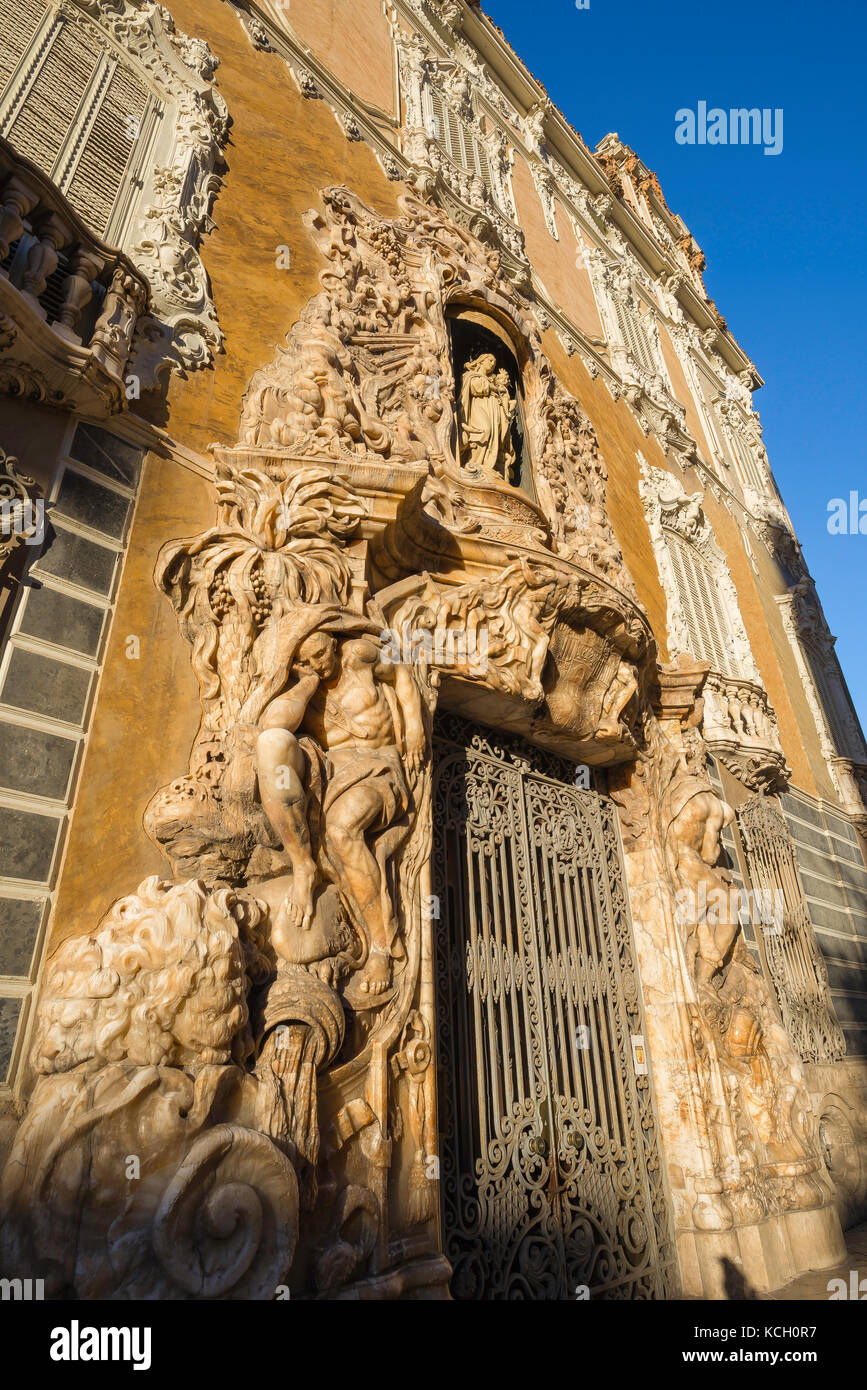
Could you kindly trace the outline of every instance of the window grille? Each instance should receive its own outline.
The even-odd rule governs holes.
[[[845,1053],[845,1039],[834,1011],[825,964],[811,922],[796,857],[795,846],[783,816],[764,796],[756,796],[743,803],[736,812],[752,886],[766,902],[776,901],[780,906],[760,932],[763,954],[780,1009],[783,1023],[801,1059],[806,1062],[841,1060]]]

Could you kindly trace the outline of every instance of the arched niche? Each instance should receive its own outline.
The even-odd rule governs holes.
[[[512,333],[491,313],[468,305],[455,304],[448,307],[447,318],[452,370],[455,387],[456,432],[455,453],[461,464],[484,460],[505,483],[522,491],[533,501],[537,501],[528,418],[525,373],[530,354],[529,346],[520,342],[512,324]],[[480,439],[480,428],[489,430],[492,436],[486,442]]]

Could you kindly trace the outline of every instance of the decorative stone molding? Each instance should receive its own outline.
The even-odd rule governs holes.
[[[38,510],[42,504],[36,496],[36,484],[33,478],[21,472],[18,459],[10,456],[0,447],[0,579],[5,580],[10,560],[21,545],[33,540],[41,530],[43,523]]]
[[[867,833],[867,759],[857,760],[837,756],[831,759],[831,766],[835,782],[839,790],[843,807],[858,825],[863,833]]]
[[[785,785],[789,774],[778,731],[776,717],[758,673],[738,605],[736,591],[722,551],[718,547],[701,505],[702,494],[687,495],[681,483],[671,475],[651,467],[642,460],[642,481],[640,485],[660,577],[667,602],[667,628],[669,648],[674,655],[696,655],[712,664],[704,693],[703,736],[714,755],[751,790],[773,790]],[[698,622],[708,623],[705,615],[690,622],[687,610],[690,599],[683,590],[668,536],[678,537],[700,555],[709,573],[708,592],[695,600],[699,606],[705,601],[719,604],[719,629],[727,641],[725,671],[712,650],[695,651],[699,635],[693,630]]]
[[[229,0],[237,11],[239,20],[251,43],[257,51],[272,52],[273,47],[268,37],[267,30],[259,16],[235,0]]]
[[[164,371],[192,369],[207,364],[222,341],[206,273],[196,247],[202,235],[211,230],[210,207],[221,181],[215,170],[228,132],[228,110],[211,81],[218,62],[205,43],[178,30],[166,8],[147,0],[45,0],[55,13],[55,21],[86,26],[88,41],[144,79],[149,91],[156,90],[163,120],[152,119],[136,133],[139,181],[131,183],[121,207],[113,213],[111,230],[150,285],[148,309],[137,322],[131,368],[142,388],[152,387]]]
[[[655,310],[649,307],[642,316],[639,312],[634,276],[627,267],[625,256],[619,262],[598,249],[586,254],[585,259],[606,331],[611,360],[624,396],[634,410],[645,433],[655,435],[666,453],[671,448],[689,455],[695,452],[695,442],[687,428],[685,407],[672,395],[665,371]],[[625,241],[619,249],[626,251]]]
[[[446,312],[463,304],[487,301],[494,313],[511,321],[529,349],[523,384],[539,495],[557,554],[581,564],[631,595],[634,591],[604,509],[607,474],[592,427],[580,406],[553,377],[527,304],[503,273],[498,254],[429,205],[410,195],[401,200],[402,217],[390,222],[377,217],[342,189],[324,192],[325,217],[311,213],[306,220],[329,264],[322,276],[323,293],[310,302],[273,366],[256,374],[245,399],[241,439],[252,447],[295,447],[317,455],[372,453],[380,458],[439,464],[458,482],[481,483],[481,474],[460,464],[456,444],[456,416]],[[526,511],[527,499],[520,491],[506,487],[500,506]]]
[[[686,617],[684,601],[666,539],[666,532],[673,533],[695,548],[711,570],[729,628],[727,655],[732,664],[733,673],[741,675],[751,682],[760,684],[760,678],[740,613],[736,590],[723,553],[715,541],[712,528],[702,508],[703,495],[699,492],[688,495],[679,480],[663,470],[655,468],[642,461],[642,479],[639,485],[668,610],[667,625],[669,648],[673,654],[689,653],[693,643]],[[692,656],[706,654],[692,652]]]
[[[704,736],[714,755],[746,786],[755,792],[770,792],[787,785],[790,774],[780,742],[776,718],[765,691],[759,683],[738,679],[731,679],[715,673],[708,678],[704,693],[705,707]]]
[[[527,285],[529,278],[523,235],[515,222],[515,212],[509,181],[509,161],[505,134],[498,126],[487,127],[471,101],[471,73],[457,61],[440,62],[419,34],[397,40],[398,63],[406,109],[404,154],[409,163],[406,179],[422,196],[435,199],[458,225],[466,226],[475,235],[500,250],[507,271],[518,284]],[[484,153],[490,177],[490,187],[477,169],[469,167],[449,154],[443,121],[464,131],[463,140],[472,139]]]
[[[533,162],[530,167],[533,181],[543,209],[547,228],[554,240],[559,240],[556,218],[555,197],[555,184],[553,175],[547,165],[541,162]]]

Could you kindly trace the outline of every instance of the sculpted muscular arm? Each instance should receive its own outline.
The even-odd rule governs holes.
[[[426,737],[420,692],[409,670],[405,665],[380,662],[376,669],[377,677],[393,686],[401,712],[403,723],[403,746],[400,750],[411,775],[415,776],[423,765],[426,748]]]

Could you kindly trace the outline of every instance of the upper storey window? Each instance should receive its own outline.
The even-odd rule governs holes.
[[[713,566],[692,541],[686,539],[675,529],[664,526],[665,538],[672,564],[689,640],[689,649],[696,658],[708,662],[715,671],[726,675],[735,674],[734,667],[738,664],[734,656],[735,634],[718,587],[718,579]]]
[[[758,673],[740,612],[737,595],[724,555],[716,543],[710,523],[704,513],[701,493],[687,494],[680,482],[667,472],[642,463],[642,481],[640,486],[668,609],[668,643],[673,653],[686,653],[709,664],[713,672],[728,677],[758,680]]]
[[[210,207],[220,184],[218,170],[228,132],[228,109],[212,81],[217,62],[204,41],[181,32],[164,6],[117,0],[0,0],[0,135],[17,154],[39,168],[98,239],[124,251],[150,284],[150,313],[138,322],[131,369],[143,390],[154,386],[167,366],[187,370],[206,365],[221,337],[206,272],[196,249],[200,236],[211,228]],[[51,229],[62,275],[68,257],[78,253],[74,222],[59,218]],[[9,253],[20,257],[38,230],[29,220],[32,201],[22,215],[23,231]],[[27,180],[22,172],[22,199],[28,197]]]
[[[651,375],[660,375],[660,365],[653,347],[645,318],[633,303],[619,297],[614,300],[617,322],[624,345],[635,361]]]
[[[439,90],[434,85],[426,85],[423,90],[423,103],[426,127],[431,137],[439,143],[453,161],[471,173],[477,174],[483,181],[489,193],[496,201],[500,201],[494,188],[490,161],[486,149],[479,136],[470,126],[444,99]]]
[[[37,0],[0,0],[0,135],[47,174],[91,229],[104,240],[117,240],[118,217],[113,216],[123,188],[130,189],[133,173],[163,108],[131,65],[123,63],[95,24]]]

